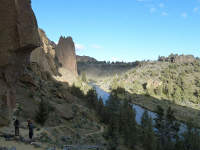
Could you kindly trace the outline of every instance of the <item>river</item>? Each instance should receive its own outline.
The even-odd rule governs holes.
[[[156,113],[154,112],[152,112],[142,107],[141,107],[138,105],[133,104],[133,108],[135,109],[136,115],[136,122],[139,124],[141,124],[141,118],[145,110],[147,110],[148,113],[150,117],[154,120],[156,117]],[[110,95],[109,93],[100,88],[96,84],[92,83],[90,83],[91,87],[92,85],[95,90],[96,90],[98,98],[100,98],[101,97],[104,103],[105,104],[108,99]],[[183,123],[179,123],[181,124],[180,129],[180,133],[184,133],[182,132],[186,131],[186,125]]]

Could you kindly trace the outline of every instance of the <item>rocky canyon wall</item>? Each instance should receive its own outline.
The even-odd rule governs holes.
[[[40,41],[38,33],[38,27],[36,19],[31,7],[31,0],[1,0],[0,11],[0,70],[0,125],[6,124],[9,119],[9,112],[15,108],[15,86],[17,81],[24,72],[25,67],[29,63],[31,51],[40,46]]]
[[[55,79],[59,81],[65,82],[69,82],[67,83],[72,84],[77,79],[78,75],[77,68],[77,64],[75,50],[75,45],[71,37],[60,37],[58,44],[56,46],[55,51],[56,55],[56,59],[59,65],[58,70],[60,76],[54,76]]]
[[[30,60],[32,63],[36,63],[40,66],[43,71],[47,71],[48,72],[52,75],[58,75],[58,68],[57,64],[55,60],[55,50],[56,44],[48,39],[48,38],[45,33],[42,29],[40,29],[38,30],[41,42],[42,42],[41,47],[38,48],[34,50],[31,54]]]
[[[41,47],[38,48],[34,50],[31,54],[30,60],[32,63],[36,63],[40,66],[43,71],[48,72],[49,72],[52,77],[57,80],[63,82],[67,82],[71,84],[75,81],[77,76],[78,76],[77,69],[77,64],[76,59],[75,48],[74,43],[71,37],[60,37],[59,42],[56,46],[56,44],[50,40],[49,40],[45,33],[42,29],[37,30],[39,31],[40,39],[42,43]]]

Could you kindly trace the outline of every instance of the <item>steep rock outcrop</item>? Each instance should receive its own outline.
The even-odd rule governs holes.
[[[40,41],[38,33],[38,29],[37,22],[31,7],[31,0],[1,0],[0,11],[0,52],[0,125],[8,123],[4,120],[9,120],[9,113],[15,106],[15,94],[16,92],[15,87],[16,83],[20,77],[24,72],[24,70],[30,59],[30,54],[32,50],[40,46]]]
[[[67,82],[71,85],[75,80],[76,82],[77,72],[77,67],[75,50],[74,43],[71,37],[66,37],[68,38],[62,37],[60,39],[58,45],[57,45],[53,42],[49,40],[45,33],[42,29],[38,30],[40,37],[41,43],[42,43],[41,47],[38,48],[34,50],[31,54],[30,61],[34,64],[38,64],[36,65],[31,65],[35,67],[35,66],[39,65],[40,69],[41,72],[39,74],[37,67],[35,68],[31,68],[41,77],[42,77],[44,72],[49,73],[55,79],[62,82]]]
[[[61,65],[61,67],[68,70],[73,73],[76,77],[78,75],[77,70],[76,56],[75,51],[75,46],[73,41],[71,37],[66,37],[68,38],[62,37],[59,40],[59,42],[57,46],[56,47],[56,56],[58,60]]]
[[[42,70],[48,72],[52,75],[57,75],[58,73],[57,65],[55,59],[55,48],[56,44],[48,39],[48,38],[45,33],[42,29],[40,29],[38,30],[40,37],[40,39],[42,43],[41,47],[38,48],[33,51],[32,51],[30,59],[31,62],[36,63],[40,66]]]

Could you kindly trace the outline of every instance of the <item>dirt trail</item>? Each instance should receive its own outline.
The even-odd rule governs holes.
[[[15,150],[36,150],[34,149],[40,150],[44,150],[44,149],[45,143],[44,145],[43,143],[41,148],[37,148],[33,145],[24,143],[19,141],[12,140],[10,141],[6,141],[4,138],[0,137],[0,146],[3,147],[11,148],[14,147],[17,149]],[[74,129],[71,128],[64,125],[59,125],[61,126],[49,127],[45,128],[41,128],[39,131],[35,130],[35,137],[39,135],[43,132],[47,134],[47,135],[53,139],[56,138],[52,135],[51,135],[49,131],[53,129],[67,128],[73,132],[75,132]],[[4,135],[3,134],[5,133],[10,134],[14,134],[14,130],[13,127],[3,127],[5,128],[0,128],[0,134]],[[104,132],[104,128],[102,125],[99,130],[94,132],[88,133],[84,135],[85,138],[92,135],[96,134],[100,134]],[[20,135],[26,139],[28,139],[28,128],[20,128]]]
[[[29,144],[25,144],[20,142],[12,141],[7,141],[1,138],[0,141],[0,146],[3,147],[11,148],[14,147],[17,149],[15,150],[35,150],[36,149],[33,145]],[[44,147],[43,149],[41,148],[37,148],[37,150],[44,150]]]

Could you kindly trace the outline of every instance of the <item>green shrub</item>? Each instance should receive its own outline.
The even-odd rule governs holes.
[[[177,69],[177,65],[175,64],[171,64],[167,67],[169,67],[169,69]]]
[[[49,111],[50,113],[49,108],[49,104],[42,99],[40,103],[39,102],[39,107],[37,112],[36,113],[35,117],[35,121],[41,125],[44,126],[45,123],[49,116]]]
[[[71,88],[70,89],[70,93],[75,96],[79,98],[83,98],[84,97],[84,93],[82,91],[79,87],[77,87],[73,84]]]

